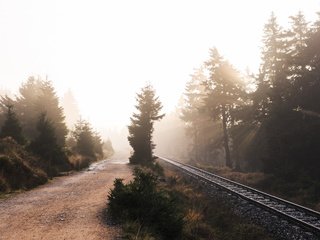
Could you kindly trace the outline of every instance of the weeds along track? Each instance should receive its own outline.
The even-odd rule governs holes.
[[[320,239],[320,213],[311,209],[307,208],[285,200],[260,191],[255,189],[222,177],[190,165],[181,163],[170,159],[158,156],[159,159],[170,164],[180,171],[200,181],[204,181],[227,192],[232,195],[234,195],[243,199],[259,208],[264,210],[281,219],[286,221],[291,224],[298,227],[303,231],[310,233],[318,239]]]

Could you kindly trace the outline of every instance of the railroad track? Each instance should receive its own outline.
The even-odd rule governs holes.
[[[181,171],[195,178],[200,179],[216,186],[251,203],[291,223],[298,226],[304,230],[311,232],[320,239],[320,213],[311,209],[307,208],[285,200],[260,191],[255,189],[233,181],[195,167],[190,165],[181,163],[170,159],[158,156],[158,158],[172,165]]]

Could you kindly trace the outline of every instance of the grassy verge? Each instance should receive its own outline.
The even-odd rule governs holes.
[[[25,149],[10,138],[0,139],[0,192],[6,193],[17,190],[22,189],[29,189],[41,184],[47,182],[48,177],[44,170],[42,169],[38,159],[26,151]]]
[[[188,182],[177,173],[171,170],[165,170],[164,175],[160,177],[152,173],[139,170],[140,175],[135,172],[135,179],[128,184],[124,184],[121,180],[116,180],[114,189],[109,193],[109,201],[108,212],[114,220],[121,224],[124,231],[123,239],[169,239],[200,240],[205,239],[226,240],[235,239],[240,240],[244,239],[249,240],[254,239],[265,240],[270,239],[261,227],[255,225],[235,215],[228,204],[207,196],[200,186],[196,186]]]
[[[17,144],[12,138],[8,137],[6,138],[0,139],[0,198],[4,198],[8,196],[8,194],[16,193],[20,191],[31,189],[46,182],[53,177],[67,174],[73,170],[80,170],[89,166],[93,162],[97,160],[96,158],[83,156],[78,154],[69,153],[67,157],[65,165],[52,165],[48,163],[49,161],[42,159],[31,152],[24,146]]]
[[[214,173],[234,181],[256,188],[260,190],[271,194],[305,206],[320,211],[320,182],[316,181],[312,179],[308,176],[295,176],[289,179],[286,179],[269,174],[258,172],[253,172],[249,173],[241,172],[234,171],[228,168],[214,168],[209,166],[203,165],[197,165],[198,167]]]

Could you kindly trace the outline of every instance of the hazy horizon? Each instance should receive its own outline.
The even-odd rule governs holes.
[[[135,93],[147,82],[151,82],[164,106],[163,112],[170,112],[175,108],[193,69],[198,67],[208,58],[209,48],[216,46],[227,59],[242,72],[247,68],[254,72],[258,70],[263,27],[273,10],[281,25],[288,25],[288,16],[295,15],[300,9],[309,21],[313,20],[320,9],[320,1],[309,1],[308,4],[300,0],[266,1],[165,1],[48,1],[33,0],[31,1],[0,1],[0,31],[2,36],[0,40],[0,65],[0,89],[7,89],[16,94],[20,85],[31,75],[42,77],[52,81],[59,97],[71,89],[79,106],[80,114],[98,129],[122,129],[127,125],[135,104]]]

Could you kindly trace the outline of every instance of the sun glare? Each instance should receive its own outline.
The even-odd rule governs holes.
[[[135,93],[147,82],[153,84],[164,105],[164,111],[174,110],[194,67],[199,67],[208,56],[209,48],[216,46],[222,54],[242,72],[247,68],[254,72],[258,70],[263,26],[273,10],[282,24],[288,23],[288,16],[295,14],[301,9],[309,20],[315,18],[315,12],[320,9],[319,1],[282,1],[160,1],[42,1],[38,0],[26,1],[0,1],[0,62],[1,66],[0,77],[0,87],[16,92],[20,83],[32,75],[49,76],[61,97],[70,87],[73,91],[83,115],[99,126],[126,125],[133,108]]]

